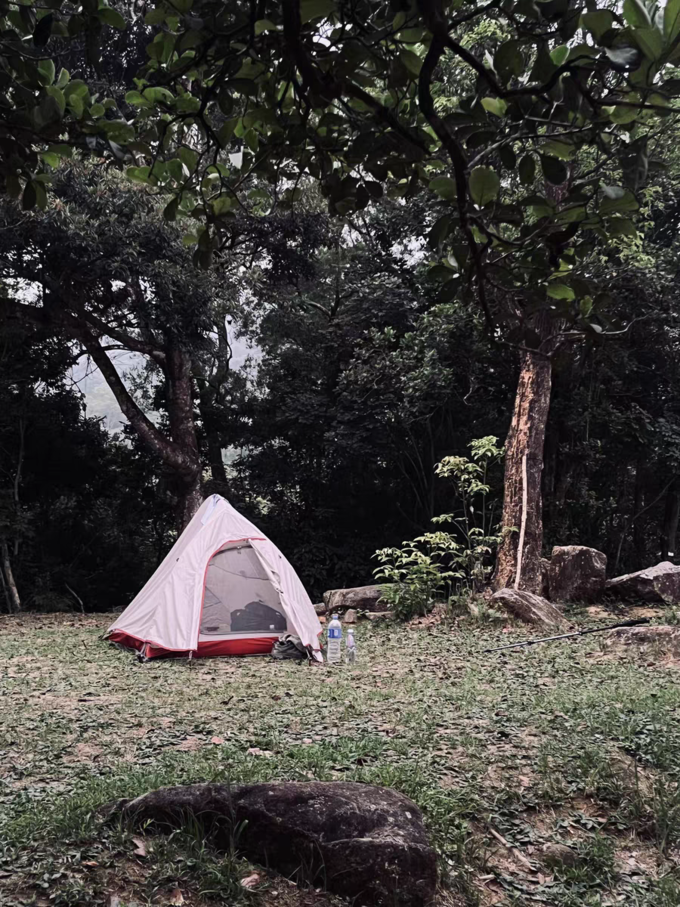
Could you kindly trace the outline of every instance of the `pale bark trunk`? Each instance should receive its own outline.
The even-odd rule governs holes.
[[[541,589],[541,573],[540,560],[542,553],[543,533],[541,484],[546,427],[550,403],[552,367],[549,357],[531,352],[523,352],[512,420],[506,443],[504,498],[502,525],[504,536],[498,554],[494,584],[497,589],[512,586],[539,594]],[[521,570],[519,580],[517,574],[520,537],[522,535]]]
[[[14,577],[10,557],[9,546],[7,542],[3,542],[0,546],[0,555],[2,562],[2,569],[6,585],[6,589],[8,594],[8,600],[10,612],[20,612],[22,609],[21,601]]]

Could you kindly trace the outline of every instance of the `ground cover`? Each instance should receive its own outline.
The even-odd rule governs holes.
[[[680,679],[675,662],[652,651],[606,651],[598,636],[500,654],[485,654],[484,648],[531,635],[525,628],[459,618],[454,625],[429,619],[412,625],[361,624],[357,631],[361,659],[355,667],[311,667],[260,659],[137,662],[128,654],[97,640],[108,619],[107,615],[0,618],[0,905],[64,906],[243,903],[305,907],[333,902],[324,892],[303,891],[240,860],[237,853],[220,855],[192,828],[168,838],[143,836],[121,827],[103,825],[96,809],[118,797],[135,795],[156,786],[197,780],[346,779],[387,785],[401,790],[421,805],[442,860],[442,905],[631,905],[635,907],[680,906],[680,874],[676,872],[680,837]],[[581,625],[610,620],[622,614],[576,613]],[[249,889],[241,882],[258,872]]]

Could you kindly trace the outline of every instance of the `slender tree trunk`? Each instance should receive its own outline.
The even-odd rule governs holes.
[[[206,426],[206,436],[208,460],[211,472],[212,480],[225,490],[227,486],[227,476],[222,455],[222,449],[218,433]]]
[[[2,568],[7,590],[10,613],[20,612],[22,609],[21,601],[14,577],[10,557],[9,546],[7,542],[3,542],[0,546],[0,556],[2,563]]]
[[[675,557],[677,549],[676,546],[678,527],[680,520],[680,495],[678,492],[678,480],[676,479],[671,485],[668,490],[666,498],[664,517],[661,542],[661,560],[667,560]]]
[[[545,356],[530,352],[523,352],[512,420],[506,443],[503,517],[502,526],[504,537],[499,549],[494,584],[498,589],[514,585],[520,589],[538,593],[541,587],[540,559],[542,554],[543,533],[541,484],[546,427],[550,403],[552,368],[551,360]]]
[[[646,509],[644,503],[644,461],[642,455],[637,459],[635,475],[632,532],[633,546],[635,553],[635,560],[634,569],[642,569],[645,565],[645,543],[643,523],[638,520],[638,516]]]

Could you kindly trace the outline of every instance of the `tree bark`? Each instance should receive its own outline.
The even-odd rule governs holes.
[[[171,436],[174,444],[182,451],[185,463],[177,472],[178,482],[178,498],[176,511],[178,528],[182,529],[186,526],[201,505],[203,499],[201,491],[202,481],[200,457],[194,414],[193,385],[191,357],[173,337],[169,344],[166,370],[167,380],[167,404]]]
[[[528,351],[521,354],[521,366],[512,420],[506,443],[503,517],[502,522],[503,538],[498,554],[494,583],[496,590],[510,586],[538,594],[541,588],[540,560],[542,553],[543,533],[541,484],[544,446],[551,391],[552,363],[547,356]]]
[[[21,601],[14,577],[10,557],[9,546],[7,542],[3,542],[0,546],[0,555],[2,563],[2,569],[8,595],[8,600],[10,613],[16,613],[22,610]]]

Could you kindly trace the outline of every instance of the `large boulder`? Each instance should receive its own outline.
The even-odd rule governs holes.
[[[233,844],[248,859],[305,882],[324,885],[328,890],[352,899],[356,905],[386,904],[392,907],[422,907],[432,901],[437,883],[437,859],[426,832],[420,810],[411,800],[393,790],[354,782],[274,782],[248,785],[202,784],[160,789],[117,805],[112,815],[123,815],[137,825],[160,830],[178,828],[191,816],[210,828],[219,847],[229,850]]]
[[[675,604],[680,602],[680,567],[668,562],[661,562],[655,566],[633,573],[625,575],[609,580],[605,586],[605,590],[613,596],[621,599],[648,602],[662,605],[667,604]]]
[[[330,590],[324,593],[323,599],[327,612],[342,611],[349,609],[371,611],[386,611],[385,602],[380,601],[386,587],[382,585],[371,585],[361,587]]]
[[[607,559],[605,554],[593,548],[575,545],[557,546],[553,548],[548,570],[549,594],[552,601],[566,602],[573,601],[590,601],[598,597],[605,588]]]
[[[664,625],[654,625],[650,626],[621,627],[607,633],[604,642],[606,648],[612,649],[622,649],[626,647],[636,648],[653,657],[653,660],[669,656],[676,658],[680,656],[680,627]]]
[[[568,627],[568,623],[558,609],[544,598],[529,592],[506,588],[498,591],[491,597],[491,602],[513,616],[526,623],[542,626],[551,629],[563,629]]]

